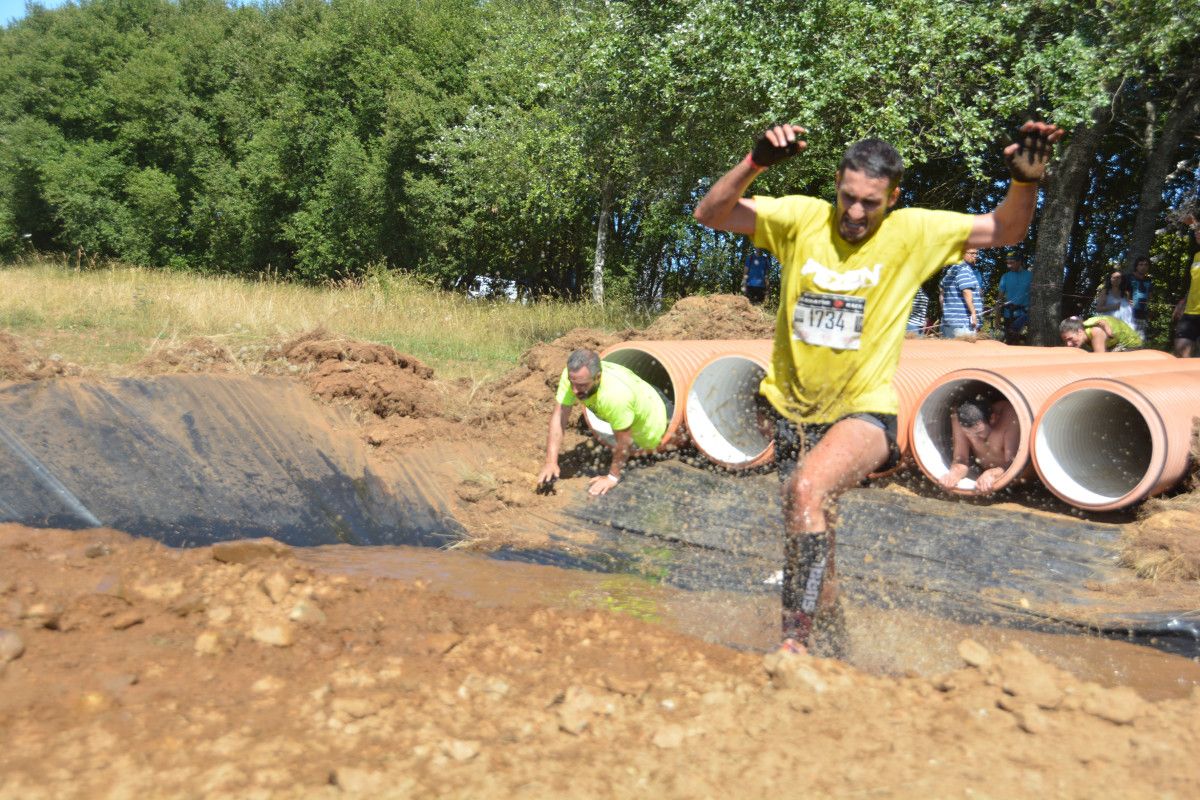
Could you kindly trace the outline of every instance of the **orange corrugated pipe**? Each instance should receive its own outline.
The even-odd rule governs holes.
[[[998,348],[963,350],[961,346],[969,343],[955,340],[945,340],[950,347],[943,349],[937,357],[930,357],[925,354],[915,356],[903,352],[892,382],[898,397],[897,444],[902,456],[902,462],[890,470],[872,474],[872,478],[884,477],[901,469],[911,458],[912,445],[911,441],[912,421],[920,399],[930,385],[948,373],[982,364],[994,367],[1021,366],[1037,363],[1046,365],[1087,361],[1092,355],[1078,349],[1061,347],[1051,348],[1002,345]]]
[[[958,402],[981,393],[994,400],[1002,398],[1013,404],[1020,432],[1018,451],[1013,461],[994,485],[998,490],[1031,473],[1029,443],[1035,412],[1054,391],[1073,381],[1098,375],[1127,375],[1169,368],[1179,360],[1166,353],[1150,350],[1103,354],[1092,354],[1075,348],[1049,348],[1039,364],[1030,365],[1028,357],[997,359],[988,365],[948,371],[928,383],[914,404],[910,419],[909,440],[913,458],[919,469],[935,483],[950,469],[953,446],[950,417]],[[951,492],[958,494],[974,494],[974,479],[965,478]]]
[[[747,341],[744,348],[711,356],[699,368],[687,392],[684,408],[684,417],[692,444],[711,461],[729,469],[747,469],[772,462],[774,455],[772,432],[761,430],[758,424],[758,403],[759,385],[765,375],[772,356],[772,340]]]
[[[771,357],[772,341],[757,340],[742,343],[742,347],[713,355],[698,369],[684,405],[687,428],[697,449],[715,463],[731,469],[744,469],[769,463],[774,454],[770,434],[759,429],[756,403],[757,385],[765,374]],[[904,339],[893,383],[899,397],[898,444],[902,454],[907,452],[910,413],[917,399],[929,383],[949,371],[982,362],[1027,364],[1033,359],[1042,359],[1047,363],[1090,359],[1091,354],[1068,348],[1015,347],[991,340],[960,340]],[[877,473],[871,477],[879,477],[889,473]]]
[[[684,415],[684,400],[693,378],[702,363],[711,356],[723,352],[735,351],[756,343],[755,340],[683,340],[679,341],[628,341],[608,347],[600,354],[602,360],[622,365],[665,393],[674,404],[674,409],[662,441],[668,442],[683,423]],[[585,418],[590,429],[599,440],[610,447],[614,443],[611,427],[585,408]]]
[[[1178,360],[1171,371],[1081,380],[1062,387],[1048,397],[1034,421],[1031,450],[1036,471],[1048,489],[1066,502],[1085,510],[1104,511],[1123,508],[1173,487],[1186,476],[1195,417],[1200,415],[1200,360]]]
[[[774,453],[771,433],[760,429],[757,411],[758,386],[765,375],[772,356],[773,340],[755,340],[742,343],[742,348],[712,355],[699,368],[688,391],[684,411],[685,422],[693,444],[711,461],[729,469],[740,470],[771,463]],[[1009,355],[1008,350],[1034,350],[1045,353],[1045,348],[1012,348],[993,340],[944,340],[904,339],[897,375],[897,386],[903,408],[905,399],[915,399],[923,385],[920,381],[950,368],[982,358],[990,359]],[[952,358],[951,367],[945,364]]]

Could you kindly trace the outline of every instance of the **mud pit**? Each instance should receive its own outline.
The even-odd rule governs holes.
[[[864,610],[851,624],[875,632],[880,645],[862,662],[878,675],[824,659],[764,659],[776,612],[769,595],[681,592],[652,581],[485,560],[481,555],[339,545],[302,549],[234,543],[178,550],[109,530],[57,531],[6,525],[0,533],[0,725],[6,734],[0,762],[2,797],[209,796],[251,797],[777,796],[781,785],[804,796],[1087,796],[1187,797],[1200,773],[1200,695],[1194,663],[1137,647],[1074,637],[1054,656],[1054,638],[1021,640],[1045,659],[984,628],[942,626],[931,632],[921,617]],[[363,464],[386,476],[400,463],[419,479],[414,493],[444,503],[474,549],[535,547],[577,555],[596,545],[597,530],[562,513],[581,496],[590,464],[605,457],[572,432],[557,496],[533,493],[553,381],[567,350],[594,334],[577,332],[528,355],[519,368],[463,408],[449,403],[462,387],[445,387],[406,360],[348,345],[258,352],[255,370],[221,356],[222,371],[283,375],[320,397],[319,383],[330,376],[352,389],[329,401],[342,432],[356,437]],[[1142,582],[1144,594],[1196,600],[1193,584]],[[409,379],[387,375],[394,370],[415,378],[423,391],[410,405],[385,399]],[[208,372],[202,358],[147,372]]]

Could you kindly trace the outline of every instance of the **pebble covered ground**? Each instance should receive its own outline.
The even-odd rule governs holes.
[[[1099,797],[1191,797],[1200,774],[1200,690],[1183,699],[1148,702],[1127,687],[1103,688],[1047,665],[1017,646],[994,653],[967,639],[958,644],[962,667],[932,678],[874,677],[832,660],[735,652],[614,613],[537,608],[497,608],[449,598],[428,582],[323,574],[304,565],[285,547],[265,539],[180,551],[111,531],[64,532],[0,525],[0,730],[0,798],[185,797],[775,797],[779,792],[814,797]]]

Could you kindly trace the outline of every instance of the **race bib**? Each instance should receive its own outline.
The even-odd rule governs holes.
[[[793,313],[793,338],[811,345],[818,345],[840,350],[859,350],[865,309],[865,298],[845,295],[804,292],[798,300]]]

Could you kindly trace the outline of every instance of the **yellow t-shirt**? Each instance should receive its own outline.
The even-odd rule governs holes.
[[[770,197],[756,196],[755,246],[771,251],[781,262],[781,296],[771,365],[759,390],[783,416],[801,423],[830,423],[853,413],[897,414],[899,401],[891,385],[913,297],[920,284],[943,267],[961,260],[973,223],[972,214],[906,208],[888,214],[874,235],[861,244],[846,243],[837,233],[835,205],[805,196]]]
[[[1190,270],[1190,286],[1184,313],[1191,315],[1200,315],[1200,250],[1194,255]]]

